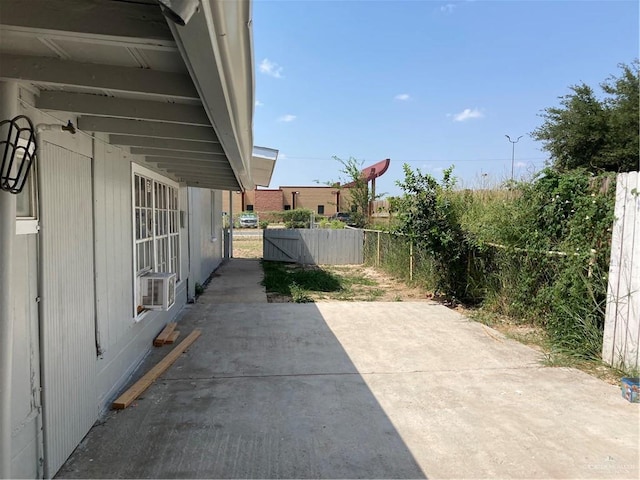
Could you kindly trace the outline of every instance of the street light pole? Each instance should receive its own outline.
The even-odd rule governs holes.
[[[515,141],[511,140],[511,139],[509,135],[505,135],[509,141],[510,142],[512,143],[512,152],[511,173],[511,180],[513,183],[514,175],[514,169],[515,149],[515,145],[522,137],[522,135],[518,137]]]

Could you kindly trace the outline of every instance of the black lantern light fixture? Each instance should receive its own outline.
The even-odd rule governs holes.
[[[19,115],[12,119],[0,122],[0,153],[1,157],[0,172],[0,190],[19,195],[26,183],[29,171],[36,157],[37,148],[36,137],[36,132],[33,124],[29,118],[23,115]]]

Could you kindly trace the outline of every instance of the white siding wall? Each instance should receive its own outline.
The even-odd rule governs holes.
[[[133,301],[132,200],[132,180],[131,161],[143,164],[142,158],[129,155],[119,148],[110,146],[100,141],[94,141],[94,222],[96,235],[95,254],[96,263],[97,335],[101,354],[98,358],[98,402],[100,411],[108,410],[111,401],[150,350],[153,339],[166,323],[175,317],[186,301],[186,282],[188,271],[186,242],[187,230],[181,228],[181,251],[182,281],[178,284],[176,302],[170,312],[147,312],[140,322],[134,321]],[[180,210],[186,210],[185,188],[180,188]]]
[[[193,296],[196,282],[203,284],[211,274],[222,262],[222,195],[221,191],[196,188],[189,188],[189,215],[190,229],[189,233],[191,257],[190,262],[191,276],[193,280],[190,284],[190,295]],[[212,216],[212,206],[215,210]]]
[[[39,352],[37,304],[37,280],[36,253],[37,245],[36,234],[17,236],[14,246],[13,265],[12,271],[14,308],[13,312],[14,324],[13,340],[12,405],[12,464],[11,477],[16,478],[36,478],[43,475],[37,464],[42,456],[39,410],[40,403]]]
[[[54,475],[92,426],[98,413],[95,397],[95,332],[92,203],[91,158],[79,153],[44,141],[40,148],[40,172],[42,176],[40,238],[42,245],[41,267],[43,279],[41,295],[41,325],[43,377],[43,388],[46,452],[45,475]]]
[[[221,211],[214,216],[216,240],[211,239],[211,204],[221,205],[220,192],[196,189],[192,197],[186,187],[180,186],[180,210],[188,212],[181,227],[181,281],[178,285],[175,306],[168,312],[149,312],[137,323],[133,315],[132,161],[158,172],[152,165],[145,165],[143,159],[106,144],[106,136],[96,136],[96,141],[81,133],[73,136],[65,133],[47,132],[44,137],[47,147],[39,154],[44,187],[40,194],[42,232],[20,237],[16,243],[16,280],[15,311],[20,320],[14,333],[13,422],[12,460],[14,477],[35,477],[43,474],[37,462],[42,455],[38,409],[39,367],[43,368],[45,377],[44,398],[48,414],[44,439],[49,455],[48,474],[53,475],[120,390],[152,347],[152,340],[167,322],[175,318],[187,301],[187,284],[204,281],[221,260]],[[23,110],[35,123],[61,123],[67,119],[78,120],[72,115],[58,113],[59,122],[32,108]],[[36,292],[38,262],[37,243],[43,239],[42,292]],[[198,267],[198,276],[190,277],[189,251]],[[197,237],[188,235],[189,215],[197,225]],[[43,298],[43,311],[40,321],[35,297],[39,293]],[[39,357],[38,335],[43,335],[44,358]],[[46,326],[42,332],[37,331],[39,323]]]

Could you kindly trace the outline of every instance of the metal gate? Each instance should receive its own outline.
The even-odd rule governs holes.
[[[363,248],[364,236],[362,230],[352,229],[333,230],[327,229],[265,229],[263,237],[263,259],[273,261],[295,262],[301,264],[333,265],[352,264],[363,264]]]

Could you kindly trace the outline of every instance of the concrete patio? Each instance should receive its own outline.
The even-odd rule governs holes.
[[[543,367],[537,352],[440,305],[424,303],[356,303],[268,304],[246,291],[253,303],[224,301],[239,298],[229,293],[215,294],[217,282],[225,282],[237,268],[259,274],[259,262],[233,260],[214,278],[203,301],[187,307],[179,323],[183,336],[198,327],[203,335],[134,405],[125,410],[109,412],[101,423],[95,426],[58,474],[58,478],[638,478],[639,406],[625,401],[617,388],[574,369]],[[169,351],[170,346],[153,350],[141,370],[142,374]],[[251,290],[252,282],[240,282],[238,289]]]

